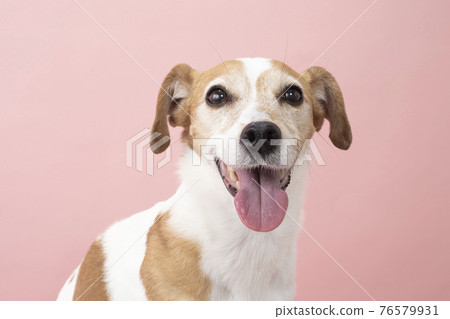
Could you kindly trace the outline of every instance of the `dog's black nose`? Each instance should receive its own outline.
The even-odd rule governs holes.
[[[262,144],[258,150],[261,155],[266,155],[274,151],[277,147],[277,145],[271,143],[272,140],[282,139],[282,135],[279,127],[275,123],[264,121],[259,122],[255,122],[248,125],[244,128],[241,134],[241,140],[246,140],[254,146],[261,140],[263,140]]]

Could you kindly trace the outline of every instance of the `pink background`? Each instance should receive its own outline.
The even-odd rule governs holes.
[[[113,222],[147,208],[171,195],[176,188],[175,161],[150,176],[125,166],[125,143],[133,134],[151,125],[158,87],[74,1],[6,1],[0,3],[1,36],[0,65],[0,147],[0,300],[54,300],[62,284],[83,257],[94,238]],[[354,278],[378,300],[411,300],[450,299],[450,225],[448,123],[449,118],[450,30],[449,1],[390,1],[380,0],[317,63],[333,73],[342,87],[354,135],[354,143],[347,153],[330,147],[316,134],[315,139],[327,166],[313,165],[307,197],[305,227]],[[206,69],[220,62],[216,49],[225,60],[252,55],[284,59],[288,37],[287,63],[299,71],[304,70],[370,5],[372,1],[293,1],[289,2],[253,1],[188,2],[176,1],[80,1],[81,5],[160,83],[173,64],[186,62],[199,69]],[[368,296],[306,235],[299,238],[298,299],[367,300]],[[179,142],[175,149],[175,159],[180,149]],[[320,134],[327,139],[326,129]]]

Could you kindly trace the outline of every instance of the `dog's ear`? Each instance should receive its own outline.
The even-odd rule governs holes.
[[[343,97],[341,90],[333,75],[323,68],[317,66],[313,66],[306,71],[308,77],[305,77],[308,81],[310,85],[314,99],[313,106],[314,126],[318,132],[321,128],[325,117],[330,122],[330,132],[329,136],[334,145],[341,149],[346,150],[350,147],[352,140],[352,133],[345,109]]]
[[[189,95],[193,80],[193,70],[188,64],[178,64],[171,70],[165,78],[161,86],[158,96],[155,117],[152,128],[152,133],[160,133],[157,137],[150,141],[150,145],[153,152],[158,154],[166,150],[170,143],[168,121],[172,127],[181,126],[188,127],[190,120],[189,111],[183,102]]]

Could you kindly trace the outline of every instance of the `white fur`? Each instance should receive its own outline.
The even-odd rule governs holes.
[[[76,284],[78,278],[78,274],[80,266],[78,266],[73,272],[69,278],[66,281],[64,285],[60,291],[57,298],[58,301],[71,301],[73,298],[73,296]]]
[[[105,258],[104,271],[109,270],[105,273],[103,281],[105,281],[108,294],[110,300],[146,300],[145,289],[140,277],[140,268],[145,255],[147,235],[149,229],[153,224],[163,204],[159,203],[152,208],[134,215],[114,224],[105,232],[101,238]]]
[[[269,120],[268,115],[264,111],[264,106],[258,105],[257,96],[257,81],[260,75],[265,71],[272,67],[271,60],[263,58],[245,58],[239,59],[244,65],[244,69],[248,80],[250,84],[250,95],[248,103],[245,109],[241,114],[238,121],[241,126],[243,127],[251,122],[259,120],[260,121]]]
[[[202,268],[211,280],[213,287],[210,300],[288,300],[293,299],[295,292],[295,278],[296,244],[299,227],[287,214],[281,225],[272,232],[264,233],[255,232],[245,227],[239,219],[233,204],[233,199],[223,185],[218,172],[213,166],[203,162],[201,166],[192,166],[192,157],[198,156],[187,147],[180,163],[180,168],[179,172],[185,185],[199,179],[195,186],[191,188],[187,194],[171,208],[171,217],[169,221],[176,231],[186,237],[199,243],[201,247]],[[301,207],[303,200],[302,196],[305,183],[306,167],[296,167],[293,172],[292,183],[288,188],[289,203],[288,214],[300,223],[302,218]]]
[[[105,272],[102,279],[105,283],[108,296],[110,300],[146,300],[146,296],[144,287],[140,277],[140,268],[145,255],[147,235],[149,229],[152,225],[156,217],[160,212],[164,212],[164,202],[161,202],[149,209],[131,216],[116,223],[111,226],[98,238],[102,244],[105,261],[102,271]],[[78,275],[79,267],[73,273],[74,277],[72,281],[67,280],[58,296],[58,300],[72,300]]]

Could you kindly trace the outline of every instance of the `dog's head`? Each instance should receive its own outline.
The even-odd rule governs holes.
[[[300,75],[282,62],[259,58],[228,61],[202,73],[183,63],[174,67],[165,78],[158,96],[156,115],[152,131],[162,134],[151,142],[152,150],[156,153],[162,152],[169,146],[170,140],[161,140],[169,134],[168,124],[184,127],[183,140],[202,158],[202,152],[213,153],[214,159],[212,165],[216,165],[225,186],[233,197],[236,210],[241,220],[248,228],[258,231],[271,231],[283,221],[288,204],[288,198],[285,190],[290,182],[291,172],[298,158],[304,154],[305,148],[315,131],[319,131],[325,118],[330,122],[330,138],[334,145],[341,149],[348,149],[352,140],[351,129],[346,115],[342,93],[334,77],[322,67],[312,67]]]

